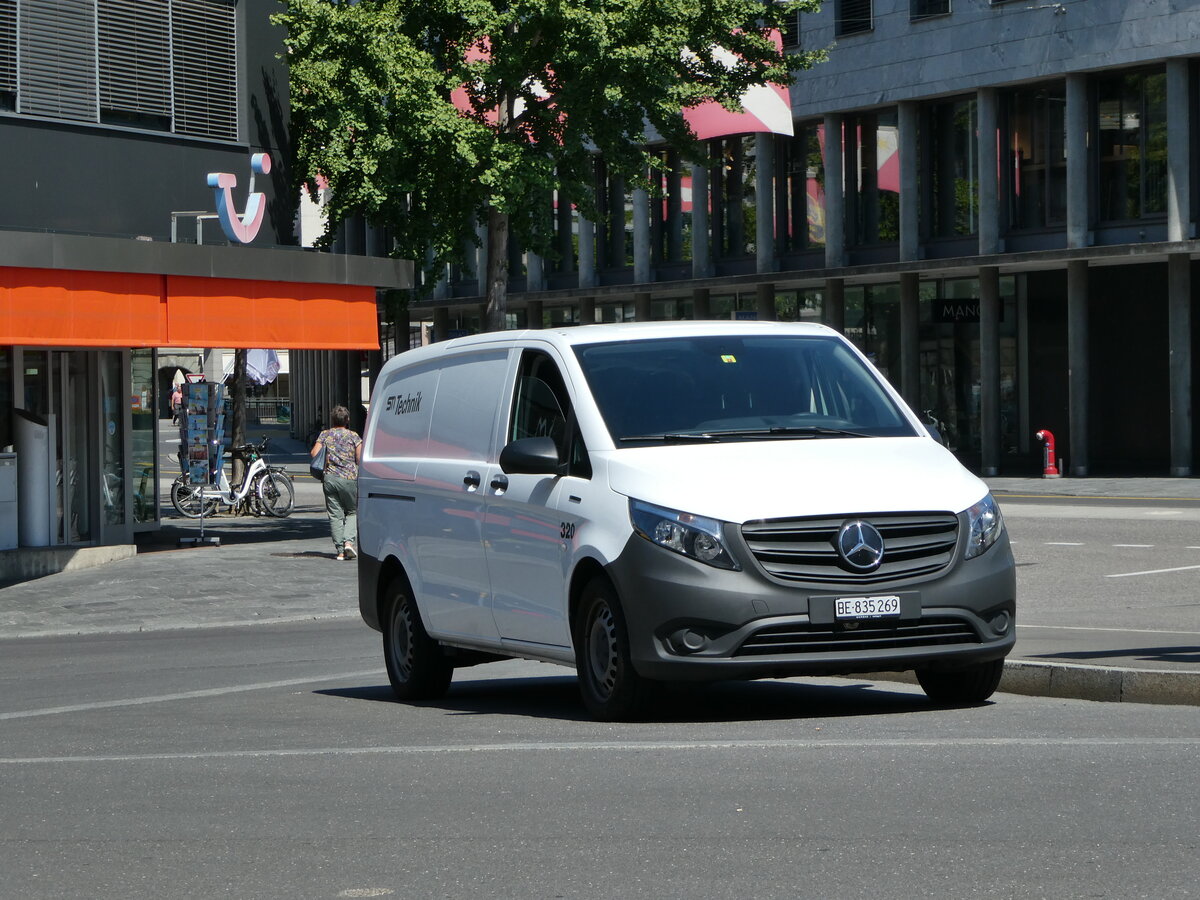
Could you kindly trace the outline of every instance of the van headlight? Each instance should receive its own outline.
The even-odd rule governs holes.
[[[725,546],[720,522],[713,519],[656,506],[630,498],[630,514],[633,527],[639,535],[657,545],[703,563],[719,568],[735,570],[740,568],[731,556]]]
[[[995,543],[1003,531],[1003,521],[999,507],[990,493],[967,510],[968,530],[967,544],[964,558],[969,559],[979,556]]]

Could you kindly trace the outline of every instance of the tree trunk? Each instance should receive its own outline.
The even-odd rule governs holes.
[[[494,206],[488,209],[487,232],[487,273],[486,286],[487,318],[486,327],[487,331],[501,331],[506,329],[508,269],[509,214],[498,211]]]

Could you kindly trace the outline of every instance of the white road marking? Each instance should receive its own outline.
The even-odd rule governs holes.
[[[366,671],[343,673],[321,677],[309,677],[168,694],[79,704],[75,705],[4,713],[0,713],[0,720],[16,719],[148,704],[220,696],[236,693],[271,689],[352,678],[377,677],[381,675],[379,668]]]
[[[1172,630],[1119,628],[1079,626],[1037,625],[1024,623],[1016,625],[1018,629],[1048,629],[1061,630],[1130,633],[1200,637],[1200,632]]]
[[[1147,549],[1152,548],[1156,545],[1140,544],[1113,544],[1112,546],[1115,548],[1145,548]]]
[[[1110,578],[1118,578],[1167,573],[1192,570],[1200,569],[1200,565],[1193,565],[1191,566],[1177,567],[1153,570],[1113,574],[1104,576]]]
[[[1185,738],[1014,738],[1002,737],[917,739],[837,740],[802,739],[702,741],[637,741],[523,742],[484,744],[358,747],[354,748],[330,747],[116,755],[89,755],[0,758],[0,765],[109,763],[283,758],[287,757],[506,753],[523,752],[608,752],[760,750],[881,749],[966,747],[988,748],[1025,747],[1141,747],[1200,746],[1200,736]]]
[[[1049,546],[1083,546],[1086,545],[1082,542],[1044,542]]]

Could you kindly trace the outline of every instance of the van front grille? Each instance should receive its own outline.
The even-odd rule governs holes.
[[[951,513],[933,512],[761,520],[745,523],[740,530],[755,558],[770,575],[788,581],[864,585],[931,575],[947,567],[953,558],[958,532],[958,518]],[[840,556],[837,549],[838,534],[844,523],[855,520],[867,521],[880,531],[884,544],[883,560],[879,568],[866,573],[854,570]]]
[[[879,650],[893,650],[968,643],[980,643],[980,638],[966,621],[946,617],[926,617],[916,621],[884,623],[861,621],[856,629],[837,624],[803,624],[774,626],[761,629],[746,639],[736,652],[734,656],[779,655],[832,652],[837,653]]]

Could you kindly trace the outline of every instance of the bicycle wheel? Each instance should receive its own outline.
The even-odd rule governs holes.
[[[294,507],[294,489],[291,479],[283,472],[271,471],[260,476],[256,485],[255,494],[262,507],[269,515],[277,517],[287,517]]]
[[[180,515],[190,518],[199,518],[202,514],[207,517],[213,514],[217,505],[217,499],[210,494],[203,496],[198,486],[193,485],[182,476],[174,481],[171,488],[171,500],[174,507]]]

